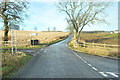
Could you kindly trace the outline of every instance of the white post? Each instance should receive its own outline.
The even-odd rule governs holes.
[[[34,37],[33,39],[33,47],[34,45]]]
[[[105,45],[106,45],[104,42],[104,47],[105,49]]]
[[[12,31],[12,57],[14,55],[13,48],[13,28]]]
[[[16,48],[15,52],[17,53],[17,30],[15,30],[15,38]]]
[[[93,43],[93,49],[94,47],[94,41]]]

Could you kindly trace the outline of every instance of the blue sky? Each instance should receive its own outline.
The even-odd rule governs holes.
[[[57,30],[61,30],[64,31],[67,25],[67,23],[65,19],[65,15],[61,14],[56,7],[54,2],[31,2],[30,5],[30,7],[28,11],[28,15],[29,15],[28,19],[25,20],[25,24],[24,27],[25,25],[24,29],[26,28],[30,30],[32,30],[35,28],[33,27],[38,27],[38,31],[44,31],[48,29],[49,26],[52,31],[54,26],[55,27],[56,27]]]
[[[65,15],[59,12],[55,4],[55,2],[30,2],[29,6],[29,10],[27,10],[27,12],[29,16],[29,17],[25,19],[24,24],[25,25],[21,25],[20,28],[20,29],[24,28],[24,30],[33,31],[35,26],[36,27],[39,29],[36,31],[46,31],[48,28],[49,26],[52,31],[54,26],[55,28],[56,26],[56,30],[62,31],[66,31],[65,30],[67,26],[67,23],[65,19],[66,17]],[[108,25],[102,24],[97,25],[96,23],[96,25],[92,25],[91,27],[86,26],[83,30],[109,30],[107,31],[111,30],[115,30],[118,29],[118,6],[117,2],[115,3],[113,3],[112,6],[109,7],[106,11],[107,13],[104,18],[105,18],[108,23],[109,23]]]

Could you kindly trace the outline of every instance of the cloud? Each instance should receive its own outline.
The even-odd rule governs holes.
[[[28,10],[29,18],[24,21],[27,31],[28,29],[31,30],[35,27],[37,26],[39,30],[47,30],[48,26],[49,27],[51,28],[56,27],[58,31],[59,30],[65,31],[67,24],[66,19],[65,21],[66,16],[63,14],[59,13],[54,3],[55,2],[31,2],[30,5],[29,12]],[[117,17],[118,19],[117,9],[118,11],[117,6],[118,5],[113,5],[115,6],[108,7],[110,8],[105,11],[108,12],[109,15],[105,15],[107,16],[102,18],[106,18],[106,20],[111,24],[109,25],[102,24],[96,25],[96,24],[91,27],[86,26],[84,29],[85,30],[99,30],[97,29],[102,30],[114,30],[118,28],[117,26],[118,24]],[[113,11],[110,10],[112,9]]]
[[[50,4],[46,3],[32,3],[30,5],[29,13],[28,11],[29,15],[29,19],[28,19],[23,22],[27,25],[25,26],[34,26],[32,27],[37,26],[42,26],[40,28],[43,28],[44,26],[44,30],[46,27],[46,31],[48,27],[57,27],[58,30],[60,30],[64,31],[66,27],[67,23],[65,20],[65,16],[60,14],[57,10],[55,5],[53,4],[55,3],[48,3]],[[36,6],[34,5],[36,4]],[[43,29],[39,29],[41,30]]]

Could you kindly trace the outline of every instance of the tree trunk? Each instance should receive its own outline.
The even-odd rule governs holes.
[[[77,34],[75,36],[77,44],[78,42],[78,32],[77,29],[75,34]]]
[[[77,34],[76,39],[77,43],[80,43],[78,42],[80,35],[80,34],[82,31],[84,27],[83,25],[81,29],[81,30],[77,32],[76,36]]]
[[[5,20],[4,23],[4,28],[5,26],[4,33],[4,41],[8,41],[8,35],[9,29],[7,20]]]

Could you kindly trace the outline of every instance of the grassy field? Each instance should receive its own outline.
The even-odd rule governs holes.
[[[107,57],[111,57],[116,58],[120,57],[120,52],[119,54],[118,48],[113,48],[103,47],[101,48],[100,46],[90,47],[92,46],[82,47],[76,42],[75,41],[75,37],[73,37],[73,38],[69,44],[68,43],[69,47],[69,48],[73,49],[73,50],[87,54],[94,55],[102,56]],[[90,42],[92,45],[93,42],[101,44],[106,43],[107,44],[118,45],[118,34],[114,33],[116,34],[112,33],[114,34],[106,33],[83,33],[82,32],[81,37],[79,41],[79,42],[83,41],[81,42]]]
[[[17,31],[17,39],[18,45],[17,43],[18,47],[21,46],[23,47],[24,46],[30,46],[31,44],[30,45],[31,40],[35,39],[33,40],[39,40],[39,44],[50,44],[60,40],[63,40],[67,35],[68,37],[69,33],[63,32],[42,32],[28,31],[19,31],[21,30]],[[9,31],[9,41],[11,41],[11,31]],[[37,36],[30,36],[31,33],[37,33]],[[0,33],[2,33],[2,40],[4,36],[4,31],[1,31]],[[15,41],[15,31],[13,31],[14,35],[13,39],[14,38],[13,40]],[[8,46],[11,46],[11,44],[10,42]],[[22,43],[22,44],[23,45],[19,45],[21,44]],[[4,48],[4,47],[2,44],[3,48]],[[24,42],[26,43],[23,43],[22,42]],[[14,45],[15,47],[15,44]]]
[[[55,43],[59,42],[67,38],[69,35],[66,36],[61,39],[57,39],[53,41],[45,43],[40,43],[42,44],[31,46],[33,45],[29,46],[18,46],[17,49],[29,49],[42,48],[46,46],[48,46]],[[5,46],[1,48],[4,49],[11,49],[12,47],[11,46],[7,47],[9,46]],[[15,49],[15,47],[12,48]]]
[[[60,38],[61,37],[68,35],[70,33],[62,32],[42,32],[28,31],[24,31],[18,30],[17,33],[17,39],[18,43],[20,41],[30,41],[31,39],[35,39],[39,40],[40,43],[45,43],[53,41]],[[39,35],[35,36],[30,36],[31,33],[36,33]],[[11,31],[9,31],[9,41],[11,41]],[[14,35],[14,41],[15,39],[15,31],[13,31]],[[4,35],[4,31],[2,31],[3,36],[1,37],[5,36]],[[1,33],[1,32],[0,31],[0,33]],[[2,38],[2,39],[3,39],[4,38]]]
[[[27,61],[27,60],[31,58],[32,56],[26,54],[21,52],[18,52],[16,55],[15,53],[13,57],[11,54],[11,51],[2,51],[2,55],[3,53],[2,58],[2,78],[8,78],[13,75],[16,71],[23,67],[24,65]]]
[[[108,33],[81,33],[80,38],[81,39],[78,41],[83,41],[93,43],[93,42],[96,43],[102,43],[103,45],[103,43],[115,45],[118,45],[118,33],[112,33],[114,34]]]

